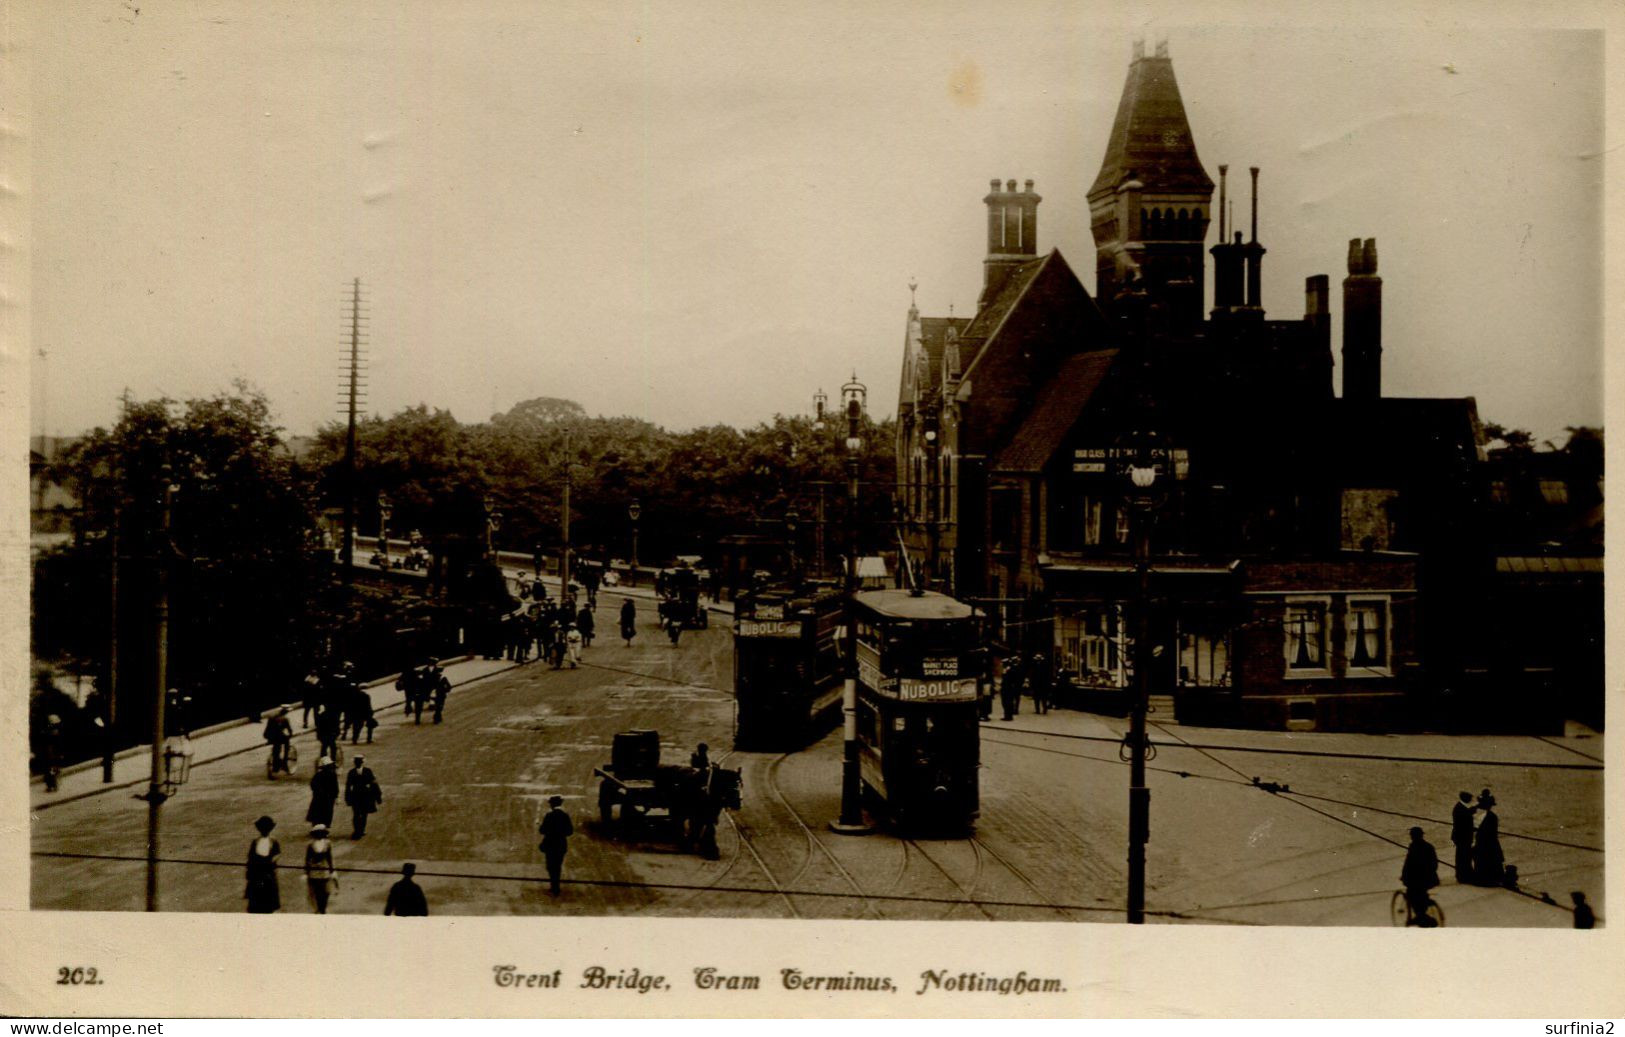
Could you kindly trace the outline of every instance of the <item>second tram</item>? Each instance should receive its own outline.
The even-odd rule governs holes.
[[[881,590],[856,593],[852,598],[852,617],[855,625],[858,699],[856,720],[861,778],[871,797],[903,828],[964,833],[970,830],[979,813],[979,712],[985,681],[986,652],[982,645],[982,619],[972,607],[940,593]]]
[[[818,720],[828,717],[841,698],[839,649],[835,636],[845,598],[830,588],[794,589],[786,587],[766,588],[743,595],[735,602],[734,679],[737,712],[735,743],[739,748],[801,748],[819,732]]]

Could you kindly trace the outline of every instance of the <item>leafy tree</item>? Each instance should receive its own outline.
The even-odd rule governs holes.
[[[113,550],[118,554],[119,713],[138,725],[145,710],[129,706],[152,693],[157,655],[155,617],[161,576],[167,576],[169,613],[167,685],[193,688],[200,719],[234,715],[267,698],[280,697],[301,661],[311,655],[309,612],[326,577],[327,561],[313,540],[313,515],[300,473],[283,444],[264,395],[240,382],[229,393],[177,403],[166,398],[132,403],[114,429],[98,428],[67,450],[53,467],[52,477],[72,490],[80,503],[71,544],[38,560],[35,572],[34,621],[36,656],[83,658],[102,685],[108,672]]]

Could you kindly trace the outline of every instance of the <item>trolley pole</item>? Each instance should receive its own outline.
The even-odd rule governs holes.
[[[847,398],[848,436],[846,441],[848,486],[846,600],[845,618],[846,636],[843,694],[843,753],[840,818],[830,823],[831,830],[843,834],[866,834],[873,830],[865,823],[861,801],[861,784],[857,730],[857,642],[853,598],[859,587],[858,564],[858,498],[862,443],[860,426],[865,390],[854,380],[842,389]]]

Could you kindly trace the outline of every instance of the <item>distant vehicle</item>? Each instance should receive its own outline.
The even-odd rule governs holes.
[[[900,828],[968,833],[979,813],[979,701],[983,693],[986,651],[981,643],[982,621],[972,607],[941,593],[894,590],[861,591],[851,597],[858,671],[857,731],[861,779],[870,797]]]
[[[685,628],[707,629],[709,625],[709,611],[699,600],[700,577],[695,570],[682,566],[669,570],[663,570],[657,579],[657,589],[661,599],[658,606],[658,615],[663,625],[674,620],[681,623]]]
[[[735,600],[734,687],[736,702],[735,746],[790,749],[802,747],[819,732],[818,720],[828,718],[841,697],[840,649],[835,637],[845,598],[831,588],[790,588],[783,585],[745,593]]]

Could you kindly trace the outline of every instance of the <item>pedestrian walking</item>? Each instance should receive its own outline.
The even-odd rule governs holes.
[[[1478,798],[1477,807],[1483,813],[1475,835],[1473,854],[1473,879],[1475,884],[1493,886],[1502,884],[1505,866],[1504,856],[1499,840],[1499,819],[1493,808],[1497,802],[1488,789],[1484,789]]]
[[[1458,884],[1469,884],[1473,878],[1472,860],[1473,856],[1474,828],[1473,817],[1477,808],[1472,804],[1473,797],[1468,791],[1461,791],[1459,795],[1459,801],[1453,806],[1451,839],[1455,849],[1456,880]]]
[[[1035,713],[1046,714],[1050,707],[1050,692],[1052,685],[1052,676],[1048,660],[1042,652],[1037,652],[1032,656],[1028,669],[1028,687],[1033,700]]]
[[[281,905],[277,874],[277,859],[280,853],[280,845],[270,834],[277,824],[271,817],[262,815],[254,824],[259,834],[251,843],[248,851],[246,867],[245,897],[248,913],[276,913]]]
[[[1006,663],[1000,687],[1000,694],[1004,721],[1011,721],[1019,712],[1020,699],[1023,692],[1025,680],[1025,672],[1020,653],[1013,653]]]
[[[1439,885],[1437,855],[1433,846],[1425,840],[1423,828],[1413,826],[1410,830],[1411,841],[1402,869],[1401,878],[1416,926],[1433,927],[1437,923],[1426,914],[1431,898],[1428,891]]]
[[[45,791],[50,792],[58,791],[62,755],[63,723],[60,715],[53,713],[46,716],[36,750],[38,765],[43,774]]]
[[[429,913],[426,897],[422,889],[414,883],[415,864],[408,862],[402,865],[402,878],[392,885],[389,891],[384,910],[385,916],[414,917],[426,917]]]
[[[361,839],[365,834],[368,816],[377,810],[383,798],[375,776],[371,769],[365,766],[363,754],[356,754],[351,771],[346,775],[345,802],[351,808],[353,817],[353,830],[352,839]]]
[[[310,841],[305,850],[305,871],[309,896],[316,914],[326,914],[330,895],[338,886],[328,826],[324,824],[315,824],[310,831]]]
[[[563,796],[554,795],[549,798],[550,809],[544,817],[538,828],[542,838],[539,847],[545,858],[550,884],[550,894],[559,896],[563,861],[568,849],[568,839],[573,833],[573,824],[569,815],[562,810]]]
[[[673,616],[667,616],[665,624],[667,634],[671,644],[674,648],[679,646],[683,626],[681,620]]]
[[[333,820],[334,807],[339,795],[339,789],[335,763],[331,757],[324,757],[319,760],[316,772],[309,784],[311,791],[311,799],[306,816],[306,821],[314,825],[330,826]]]
[[[445,705],[452,685],[437,660],[430,660],[424,679],[431,687],[433,696],[433,722],[438,725],[442,722]]]
[[[340,712],[336,705],[324,701],[317,706],[315,717],[316,732],[319,744],[319,756],[331,760],[337,759],[338,743],[342,733]]]
[[[357,744],[362,730],[366,731],[366,740],[369,745],[373,742],[373,733],[377,726],[370,694],[363,686],[356,684],[351,692],[350,717],[350,731],[352,744]]]
[[[625,641],[627,647],[631,647],[632,642],[636,635],[636,609],[633,601],[630,597],[624,600],[620,612],[620,635]]]
[[[596,610],[597,593],[601,583],[601,570],[595,563],[583,567],[582,580],[586,592],[587,610]],[[590,635],[588,641],[590,646]]]
[[[302,729],[309,729],[312,715],[323,699],[323,683],[319,669],[313,667],[304,677],[301,687],[302,715]]]
[[[576,618],[576,624],[581,633],[584,647],[590,647],[593,639],[595,628],[595,619],[591,604],[591,598],[589,598],[589,605],[583,606],[579,611]]]
[[[581,657],[583,642],[583,634],[577,626],[571,624],[566,631],[565,640],[570,667],[574,669],[578,667]]]
[[[1571,893],[1571,899],[1574,905],[1573,928],[1578,929],[1592,929],[1595,925],[1595,919],[1593,911],[1587,902],[1586,893],[1576,891]]]

